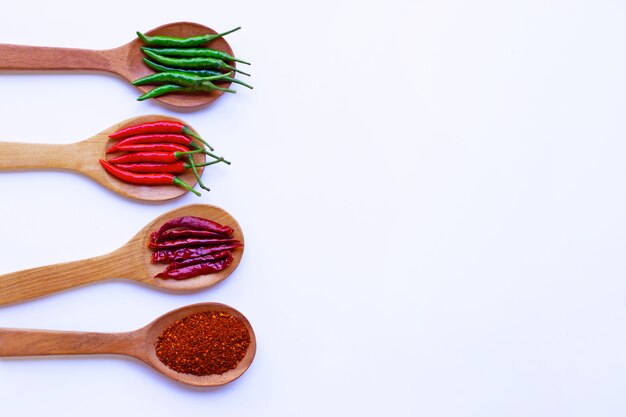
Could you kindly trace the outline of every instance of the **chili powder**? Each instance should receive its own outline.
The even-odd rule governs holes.
[[[246,354],[250,341],[250,335],[244,323],[239,319],[226,312],[203,312],[195,313],[176,321],[165,329],[159,337],[156,344],[156,355],[167,366],[177,372],[199,376],[222,374],[236,367]]]

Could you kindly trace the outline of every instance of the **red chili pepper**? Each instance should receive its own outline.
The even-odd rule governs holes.
[[[213,247],[193,247],[174,249],[164,249],[153,252],[152,257],[152,263],[166,263],[199,257],[226,250],[231,250],[243,246],[240,241],[236,243],[226,244]]]
[[[228,257],[230,253],[229,249],[217,252],[199,257],[173,262],[168,265],[168,266],[162,271],[166,273],[172,270],[187,266],[218,260]]]
[[[175,240],[177,239],[193,237],[195,238],[214,239],[220,239],[224,240],[227,236],[223,234],[213,232],[204,230],[188,229],[171,229],[163,232],[159,238],[159,241]]]
[[[112,164],[127,163],[147,162],[160,163],[172,163],[176,162],[185,155],[201,152],[201,149],[196,151],[191,151],[187,153],[175,152],[140,152],[124,154],[110,159],[107,161]]]
[[[115,165],[121,169],[132,172],[143,173],[165,172],[170,173],[182,173],[193,166],[189,162],[178,161],[173,163],[116,163]],[[215,164],[221,162],[221,160],[216,160],[201,164],[195,164],[196,167],[202,167]]]
[[[179,178],[167,173],[154,173],[150,174],[144,173],[134,173],[123,170],[101,159],[98,161],[108,173],[120,180],[131,184],[142,185],[178,185],[200,196],[199,192],[195,190]]]
[[[212,151],[215,150],[198,135],[188,126],[176,121],[155,121],[131,126],[121,129],[109,135],[109,138],[114,139],[120,139],[139,134],[156,133],[178,133],[187,135],[198,140],[203,143]]]
[[[121,169],[131,172],[142,173],[182,173],[186,171],[190,166],[190,165],[182,161],[178,161],[173,163],[116,163],[116,166]]]
[[[179,227],[191,228],[196,229],[210,231],[231,236],[235,230],[231,227],[222,225],[214,221],[193,216],[182,216],[168,221],[161,226],[157,231],[152,234],[152,241],[158,241],[162,233],[167,230]]]
[[[117,163],[114,165],[129,172],[144,172],[148,173],[153,172],[168,172],[172,174],[179,174],[193,167],[190,162],[177,161],[170,164],[162,163],[142,162],[126,164],[122,163],[122,164]],[[195,164],[197,168],[216,164],[222,161],[221,159],[216,159],[215,161],[207,162],[203,164]]]
[[[149,247],[153,249],[171,249],[190,246],[215,246],[225,244],[239,242],[234,239],[228,239],[224,237],[220,239],[213,239],[193,238],[189,237],[191,238],[186,238],[174,240],[160,241],[150,241]]]
[[[162,134],[159,133],[155,134],[147,134],[131,136],[121,140],[109,148],[107,152],[114,152],[121,146],[142,144],[149,143],[175,143],[187,146],[192,146],[192,139],[182,134]]]
[[[144,144],[120,145],[115,145],[108,149],[106,153],[121,152],[119,151],[130,152],[188,152],[191,150],[189,148],[183,145],[172,143],[146,143]]]
[[[164,271],[154,276],[159,278],[180,280],[183,279],[191,278],[216,272],[223,270],[231,264],[233,260],[232,254],[228,253],[228,256],[219,260],[202,263],[186,266],[168,271]]]

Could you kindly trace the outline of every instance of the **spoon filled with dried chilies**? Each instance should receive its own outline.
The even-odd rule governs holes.
[[[0,160],[0,171],[59,169],[75,171],[88,176],[113,191],[127,197],[149,201],[165,201],[180,197],[188,192],[199,194],[193,187],[197,184],[202,188],[209,190],[200,179],[205,167],[217,164],[231,164],[227,160],[213,153],[212,148],[195,130],[179,119],[160,115],[149,115],[132,118],[110,127],[88,139],[76,143],[59,145],[6,142],[0,142],[0,154],[11,156]]]
[[[216,206],[198,204],[186,206],[165,213],[148,224],[124,245],[111,253],[93,258],[34,268],[0,275],[0,305],[15,303],[89,283],[111,279],[125,279],[170,291],[189,291],[207,288],[227,278],[239,265],[244,251],[244,240],[241,228],[235,219],[226,211]]]

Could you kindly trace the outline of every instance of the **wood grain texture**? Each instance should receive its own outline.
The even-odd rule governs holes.
[[[0,275],[0,305],[12,304],[93,282],[111,279],[125,279],[171,291],[194,291],[212,286],[228,277],[238,266],[243,255],[243,247],[233,250],[233,261],[229,267],[218,272],[180,281],[153,277],[164,269],[167,265],[151,263],[151,251],[148,247],[151,232],[155,231],[160,225],[173,218],[189,215],[206,218],[234,228],[233,237],[244,243],[243,233],[239,224],[229,213],[219,207],[207,205],[189,205],[167,212],[147,225],[122,247],[112,253],[93,258],[41,267]]]
[[[145,45],[136,37],[131,42],[116,48],[105,50],[97,50],[0,44],[0,75],[2,70],[15,71],[25,70],[38,71],[100,71],[113,73],[131,82],[147,75],[154,73],[142,60],[144,56],[140,48]],[[173,109],[184,110],[190,110],[205,107],[223,95],[224,91],[215,91],[208,93],[201,93],[169,94],[153,99]],[[161,35],[177,37],[188,37],[207,34],[216,34],[215,30],[199,24],[190,22],[177,22],[158,27],[145,33],[147,36]],[[222,51],[234,56],[233,50],[224,38],[218,38],[208,44],[211,48]],[[136,86],[142,94],[154,88],[153,85]],[[231,83],[219,83],[223,87],[228,87]],[[236,63],[232,62],[232,66],[236,67]]]
[[[143,361],[164,375],[178,382],[190,385],[204,387],[222,385],[239,378],[250,366],[256,353],[256,336],[250,323],[244,315],[230,306],[218,303],[201,303],[180,308],[165,314],[143,328],[131,332],[119,333],[69,332],[57,331],[0,328],[0,356],[5,357],[54,355],[115,354],[127,355]],[[223,311],[241,320],[246,327],[250,336],[250,344],[244,357],[235,368],[221,375],[198,376],[179,373],[169,368],[160,361],[156,354],[156,346],[158,338],[163,331],[174,322],[194,313],[203,312],[216,312]]]
[[[92,137],[77,143],[62,145],[30,144],[11,142],[0,142],[0,155],[10,155],[11,157],[0,157],[0,171],[47,169],[58,169],[75,171],[91,178],[111,190],[129,198],[147,201],[166,201],[180,197],[189,191],[176,185],[149,186],[133,185],[119,180],[107,173],[99,163],[99,159],[109,159],[106,150],[117,141],[109,140],[108,135],[122,128],[136,124],[162,120],[177,121],[186,124],[181,120],[170,116],[158,115],[148,115],[128,119],[108,128]],[[193,187],[197,181],[192,171],[188,171],[178,177]],[[194,160],[198,165],[206,162],[206,154],[194,154]],[[204,168],[199,166],[198,171],[200,175],[204,172]]]
[[[105,333],[33,330],[0,328],[0,356],[7,357],[24,356],[59,355],[94,354],[128,354],[134,350],[129,347],[137,340],[138,332],[132,333]]]
[[[20,45],[0,44],[0,69],[5,70],[88,70],[115,72],[115,68],[112,64],[111,58],[115,55],[113,52],[82,49],[62,48],[32,46]]]

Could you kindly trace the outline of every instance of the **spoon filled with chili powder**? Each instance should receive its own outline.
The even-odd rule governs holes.
[[[0,142],[0,154],[5,156],[0,161],[0,171],[59,169],[78,172],[89,177],[111,190],[126,197],[147,201],[165,201],[180,197],[189,192],[200,194],[192,188],[197,184],[206,189],[200,180],[203,170],[207,165],[231,163],[212,152],[212,147],[192,128],[179,119],[161,115],[146,115],[125,120],[83,141],[67,144],[38,144],[11,142]]]
[[[198,204],[181,207],[168,212],[155,219],[143,228],[123,246],[111,253],[93,258],[39,267],[0,275],[0,305],[10,304],[53,293],[66,289],[94,282],[111,279],[125,279],[166,290],[179,292],[197,290],[212,286],[228,277],[237,267],[243,255],[244,240],[241,228],[235,219],[227,211],[215,206]]]
[[[256,339],[253,329],[246,317],[234,308],[218,303],[202,303],[183,307],[165,314],[146,326],[131,332],[115,333],[73,332],[0,328],[0,357],[56,355],[115,354],[131,356],[144,362],[171,379],[189,385],[204,387],[223,385],[238,378],[248,369],[254,358],[256,350]]]

